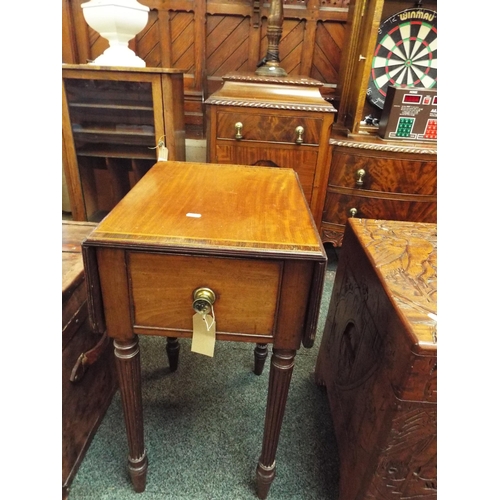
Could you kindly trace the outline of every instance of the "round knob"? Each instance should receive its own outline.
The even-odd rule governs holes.
[[[211,289],[203,287],[196,289],[193,293],[193,302],[192,306],[195,311],[200,314],[204,314],[209,313],[216,299],[215,293]]]
[[[304,127],[300,126],[297,126],[295,130],[296,136],[296,141],[295,139],[296,144],[302,144],[303,142]]]
[[[242,135],[242,129],[243,125],[241,122],[237,122],[235,125],[235,131],[236,129],[235,138],[237,140],[241,140],[243,136]]]
[[[358,169],[356,173],[356,185],[359,186],[363,186],[364,180],[363,182],[363,177],[364,177],[366,173],[364,169]]]
[[[358,211],[357,209],[353,207],[349,210],[350,216],[351,218],[356,216],[356,215]]]

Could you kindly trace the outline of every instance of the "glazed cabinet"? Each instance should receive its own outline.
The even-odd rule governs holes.
[[[296,172],[316,223],[319,228],[326,187],[329,163],[328,156],[328,142],[336,109],[322,97],[319,90],[322,84],[315,80],[303,77],[266,77],[248,73],[235,73],[225,76],[222,88],[212,94],[206,101],[208,126],[207,139],[207,162],[214,163],[252,165],[286,168],[293,168]]]
[[[99,222],[162,156],[172,160],[185,160],[185,132],[183,98],[183,71],[159,68],[136,68],[104,67],[89,65],[63,65],[62,73],[63,119],[63,166],[67,181],[73,220]]]

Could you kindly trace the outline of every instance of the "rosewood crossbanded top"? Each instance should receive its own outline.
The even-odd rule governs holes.
[[[87,242],[103,246],[180,251],[188,248],[191,253],[249,255],[292,258],[324,261],[326,256],[296,173],[291,169],[280,169],[267,167],[209,164],[171,161],[157,163],[119,203],[88,237]]]
[[[388,296],[393,303],[395,309],[412,334],[415,345],[428,350],[437,349],[437,320],[432,315],[437,316],[437,224],[361,219],[348,219],[351,225],[380,279]]]

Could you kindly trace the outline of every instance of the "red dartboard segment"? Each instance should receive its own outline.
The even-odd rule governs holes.
[[[408,9],[399,12],[389,17],[380,25],[377,43],[372,61],[372,66],[367,94],[368,100],[379,108],[383,109],[388,85],[399,87],[418,87],[433,88],[437,87],[437,12],[426,9]]]

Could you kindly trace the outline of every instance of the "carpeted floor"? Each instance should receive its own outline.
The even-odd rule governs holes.
[[[253,344],[230,342],[217,342],[214,359],[190,352],[190,339],[180,339],[181,351],[178,371],[170,374],[165,352],[165,339],[142,336],[140,340],[141,350],[145,439],[149,462],[146,490],[141,495],[133,491],[127,472],[127,444],[119,393],[115,396],[70,488],[69,500],[255,500],[255,471],[261,450],[270,359],[269,355],[262,376],[253,375]],[[268,500],[336,500],[338,496],[338,461],[334,433],[325,390],[314,383],[314,370],[335,273],[337,256],[333,249],[328,248],[329,262],[316,341],[313,348],[298,350],[276,458],[277,472],[268,496]]]

